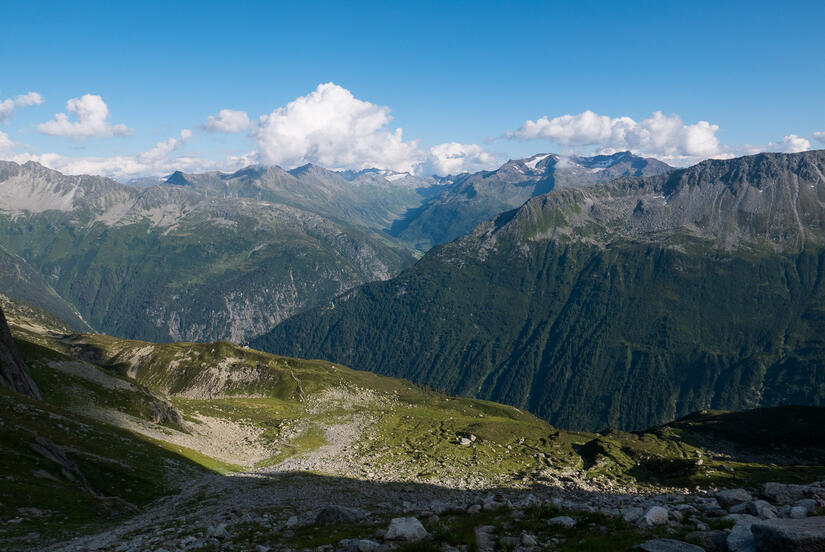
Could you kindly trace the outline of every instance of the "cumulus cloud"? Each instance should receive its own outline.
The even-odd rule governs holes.
[[[675,157],[710,157],[724,153],[716,136],[719,127],[706,121],[700,121],[694,124],[685,124],[679,115],[667,116],[657,111],[651,117],[638,121],[628,117],[611,118],[588,110],[576,115],[566,115],[550,119],[545,116],[533,121],[528,120],[519,129],[506,133],[509,137],[522,140],[545,139],[555,142],[565,147],[590,146],[612,150],[631,150],[651,155]]]
[[[370,167],[410,172],[426,157],[418,148],[417,141],[404,141],[401,128],[388,129],[391,118],[389,108],[355,98],[350,91],[333,83],[320,84],[313,92],[296,99],[266,115],[261,116],[253,133],[258,145],[258,154],[261,162],[292,167],[308,163],[312,163],[331,168],[365,169]]]
[[[818,132],[814,132],[813,135],[813,139],[818,142],[824,144],[825,144],[825,131],[822,131]]]
[[[234,133],[238,133],[250,128],[251,122],[246,112],[242,111],[226,109],[221,109],[217,116],[210,115],[201,127],[205,130],[213,132]]]
[[[428,150],[426,160],[417,168],[418,172],[425,175],[436,174],[440,175],[457,174],[464,172],[473,172],[493,168],[498,164],[495,156],[477,144],[463,144],[455,142],[450,142],[433,146]]]
[[[44,134],[55,136],[75,138],[122,136],[132,135],[133,130],[122,124],[113,125],[107,121],[110,111],[100,95],[86,94],[79,98],[73,98],[67,101],[66,108],[69,114],[63,113],[56,114],[52,120],[41,124],[37,126],[38,131]],[[75,121],[70,121],[70,115],[76,117]]]
[[[42,104],[44,100],[40,94],[33,92],[28,92],[27,94],[23,94],[0,101],[0,122],[4,122],[9,120],[12,114],[15,109],[38,105]]]

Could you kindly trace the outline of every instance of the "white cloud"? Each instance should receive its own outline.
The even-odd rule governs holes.
[[[784,137],[782,141],[777,143],[773,142],[769,143],[765,151],[773,151],[789,153],[803,152],[811,149],[811,144],[809,140],[794,134],[791,134]]]
[[[15,109],[38,105],[42,104],[44,100],[37,92],[28,92],[27,94],[23,94],[0,101],[0,122],[5,122],[11,117],[12,113]]]
[[[186,141],[191,137],[192,133],[190,129],[183,129],[180,133],[178,138],[169,138],[156,144],[156,146],[145,152],[139,154],[135,157],[140,163],[144,163],[148,165],[153,165],[166,159],[169,154],[181,148]]]
[[[703,120],[691,125],[685,125],[680,116],[675,114],[669,117],[657,111],[650,117],[637,122],[629,117],[611,118],[588,110],[576,115],[566,115],[550,119],[545,116],[535,121],[528,120],[518,129],[506,134],[510,137],[523,140],[548,139],[565,147],[590,146],[612,150],[630,150],[655,156],[679,158],[711,157],[724,153],[716,136],[719,127]]]
[[[346,89],[332,83],[320,84],[311,94],[298,98],[268,115],[261,116],[253,135],[258,141],[258,155],[261,162],[292,167],[308,163],[312,163],[331,168],[363,169],[372,167],[412,173],[415,166],[425,158],[418,148],[416,141],[403,141],[402,129],[390,130],[387,126],[391,120],[389,108],[357,99]]]
[[[135,155],[123,155],[107,157],[68,157],[55,153],[36,154],[29,152],[18,152],[25,147],[11,141],[7,135],[0,131],[0,158],[21,163],[34,161],[66,174],[80,174],[103,175],[124,180],[144,176],[159,176],[168,174],[176,170],[191,172],[198,172],[214,170],[235,170],[253,163],[252,154],[230,157],[217,161],[184,155],[175,155],[192,136],[192,132],[186,128],[180,132],[179,136],[158,142],[153,148]]]
[[[457,174],[464,172],[473,172],[493,168],[498,164],[496,157],[482,147],[476,144],[463,144],[455,142],[450,142],[430,147],[425,162],[418,167],[418,172],[425,175],[436,174],[442,175]]]
[[[122,136],[131,135],[134,131],[122,124],[113,125],[107,121],[110,111],[100,95],[86,94],[79,98],[73,98],[67,101],[66,110],[78,120],[71,122],[67,113],[59,113],[55,115],[53,120],[41,124],[37,126],[38,131],[46,135],[76,138]]]
[[[825,131],[821,131],[819,132],[814,132],[813,135],[813,139],[818,142],[825,144]]]
[[[789,134],[780,141],[754,145],[747,144],[735,149],[738,155],[751,155],[763,152],[796,153],[806,151],[811,149],[811,143],[808,139],[793,134]]]
[[[242,111],[226,109],[221,109],[217,116],[209,116],[206,121],[202,126],[203,129],[214,132],[233,133],[238,133],[250,128],[251,122],[246,112]]]
[[[10,157],[14,154],[15,149],[18,145],[11,140],[6,133],[0,131],[0,158],[4,159]]]

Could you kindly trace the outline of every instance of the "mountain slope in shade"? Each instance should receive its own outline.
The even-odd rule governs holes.
[[[541,154],[518,160],[509,161],[496,170],[460,175],[450,179],[449,185],[415,209],[411,209],[405,216],[393,223],[389,233],[424,251],[436,244],[450,241],[470,232],[479,224],[504,211],[518,207],[531,198],[567,186],[587,186],[625,176],[645,176],[661,174],[673,169],[666,164],[651,158],[641,158],[626,151],[607,156],[603,155],[588,157],[564,157],[554,154]]]
[[[332,359],[379,373],[403,377],[454,393],[499,401],[525,408],[559,426],[574,428],[641,428],[705,408],[734,409],[783,404],[825,405],[825,151],[796,154],[766,154],[724,161],[708,161],[693,167],[647,178],[625,178],[603,185],[562,189],[543,195],[478,227],[473,234],[429,251],[415,266],[389,281],[365,285],[285,322],[251,344],[257,348],[297,356]]]
[[[40,391],[31,377],[27,366],[21,358],[2,309],[0,309],[0,386],[37,399],[41,398]]]
[[[58,295],[50,285],[44,276],[22,258],[6,251],[0,245],[0,282],[2,282],[2,293],[16,298],[54,313],[66,322],[74,331],[90,331],[91,327],[81,318],[75,307]]]
[[[54,311],[76,309],[92,327],[117,335],[166,341],[230,339],[236,341],[265,332],[287,316],[362,283],[391,277],[414,258],[390,239],[367,228],[341,223],[304,209],[249,197],[221,197],[179,184],[137,188],[99,177],[63,175],[34,163],[20,164],[0,162],[0,239],[7,257],[0,256],[0,275],[9,294]],[[37,292],[36,276],[27,277],[24,287],[16,265],[39,273],[42,284]],[[50,288],[72,306],[59,309],[57,298],[49,305]]]

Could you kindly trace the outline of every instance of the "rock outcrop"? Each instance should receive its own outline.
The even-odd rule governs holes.
[[[21,358],[2,310],[0,308],[0,385],[31,397],[40,399],[41,395],[37,386],[31,377],[28,368]]]

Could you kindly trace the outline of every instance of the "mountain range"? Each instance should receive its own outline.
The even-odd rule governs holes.
[[[666,165],[624,154],[607,157],[580,158],[561,173],[559,157],[546,155],[509,163],[497,172],[428,179],[383,170],[333,171],[309,164],[288,171],[275,166],[251,166],[232,173],[173,174],[162,180],[148,179],[129,185],[96,176],[67,176],[34,163],[0,162],[0,281],[9,295],[50,310],[81,332],[93,328],[119,336],[160,341],[229,339],[238,343],[265,333],[286,318],[363,283],[387,279],[413,263],[428,245],[449,238],[549,187],[575,173],[590,175],[587,182]],[[510,165],[523,167],[521,176],[509,181]],[[444,211],[434,205],[461,204]]]
[[[795,154],[765,154],[728,160],[709,160],[692,167],[646,177],[623,177],[601,185],[561,188],[535,198],[478,226],[471,234],[434,248],[412,267],[390,280],[366,284],[283,322],[270,333],[250,342],[256,348],[295,356],[332,359],[375,372],[406,378],[447,392],[498,401],[529,410],[561,427],[589,430],[607,426],[635,430],[705,408],[739,408],[783,404],[825,404],[825,290],[822,279],[825,254],[825,150]]]
[[[388,278],[413,261],[414,257],[387,237],[361,226],[344,224],[298,207],[235,195],[223,198],[187,186],[167,184],[144,187],[127,186],[102,177],[66,176],[36,164],[1,163],[0,170],[0,241],[3,251],[0,268],[9,289],[22,289],[16,296],[62,313],[71,312],[65,319],[123,336],[170,340],[243,339],[270,329],[280,320],[302,308],[364,282]]]

